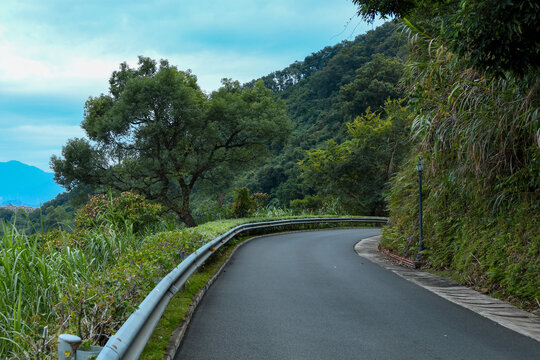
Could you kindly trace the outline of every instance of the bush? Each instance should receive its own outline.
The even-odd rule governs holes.
[[[246,187],[235,190],[235,194],[234,201],[232,206],[232,210],[235,217],[238,218],[248,217],[257,207],[257,202],[250,194],[250,190]]]
[[[96,227],[101,227],[107,224],[111,225],[117,229],[125,228],[126,225],[132,225],[134,234],[139,234],[155,227],[162,222],[161,216],[164,211],[162,205],[150,203],[143,196],[129,192],[123,192],[119,196],[114,198],[110,193],[107,195],[97,195],[91,198],[85,206],[77,212],[77,215],[75,220],[78,230],[85,229],[90,229]]]
[[[296,199],[290,201],[290,207],[296,210],[303,211],[307,211],[309,214],[320,209],[323,207],[324,201],[323,197],[319,195],[309,195],[302,199]]]
[[[310,214],[327,215],[343,215],[348,213],[345,211],[339,199],[329,196],[325,197],[318,194],[313,196],[309,195],[302,199],[296,199],[290,201],[290,207],[299,213],[302,212]]]

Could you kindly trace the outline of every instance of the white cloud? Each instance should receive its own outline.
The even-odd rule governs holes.
[[[208,91],[218,88],[221,78],[229,77],[242,81],[247,81],[279,69],[319,49],[315,48],[307,53],[302,48],[302,39],[318,37],[318,30],[335,28],[335,24],[346,23],[348,15],[354,16],[354,5],[348,1],[332,4],[320,2],[313,6],[307,6],[305,1],[293,2],[282,0],[263,3],[244,0],[235,2],[217,0],[194,3],[179,1],[162,1],[151,5],[143,1],[135,1],[131,6],[101,2],[85,4],[56,0],[46,4],[36,1],[23,2],[6,0],[0,6],[0,87],[12,93],[42,93],[86,97],[107,91],[109,75],[124,61],[135,63],[137,54],[167,59],[181,69],[191,68],[198,77],[202,88]],[[334,32],[327,35],[326,42],[338,42],[339,38],[331,40],[342,29],[340,24]],[[224,52],[220,40],[231,43]],[[288,50],[274,48],[283,44]],[[266,49],[264,41],[273,41]],[[255,46],[251,50],[241,46],[245,42],[244,46]]]
[[[118,66],[121,61],[114,57],[94,57],[88,51],[75,48],[68,48],[36,44],[31,45],[33,51],[29,51],[24,48],[30,45],[9,40],[0,35],[0,51],[3,55],[0,59],[0,83],[3,89],[12,93],[30,93],[65,94],[71,97],[75,94],[88,96],[88,90],[103,92],[107,89],[107,80],[110,75]]]
[[[118,69],[120,63],[126,60],[131,67],[136,65],[137,59],[135,55],[127,54],[114,54],[104,57],[93,57],[89,49],[65,48],[46,48],[57,55],[53,58],[38,55],[46,51],[45,47],[39,50],[40,45],[36,45],[35,54],[26,52],[21,45],[15,44],[0,37],[0,53],[7,55],[0,57],[0,85],[7,91],[18,94],[31,93],[64,94],[71,97],[75,96],[85,98],[108,92],[108,80],[112,72]],[[253,53],[240,53],[232,51],[225,52],[208,50],[182,54],[161,54],[149,48],[142,51],[141,55],[149,56],[156,59],[165,58],[182,70],[191,69],[199,80],[199,84],[204,90],[211,91],[219,87],[221,79],[226,77],[245,82],[254,78],[254,74],[261,76],[285,66],[292,62],[289,55],[283,54],[272,55]]]

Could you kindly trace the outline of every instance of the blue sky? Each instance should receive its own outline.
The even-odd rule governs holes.
[[[82,120],[84,103],[88,97],[106,93],[110,74],[124,61],[135,66],[138,55],[167,59],[182,70],[191,69],[198,78],[200,86],[207,92],[218,88],[222,78],[230,78],[244,82],[283,68],[291,63],[323,48],[364,33],[376,25],[368,25],[355,15],[355,7],[350,0],[279,0],[275,1],[243,0],[155,0],[92,0],[1,0],[0,5],[0,116],[0,161],[18,160],[50,172],[48,162],[52,154],[59,154],[67,139],[84,135],[79,126]]]

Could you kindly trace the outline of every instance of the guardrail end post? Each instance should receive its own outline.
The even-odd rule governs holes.
[[[67,334],[60,334],[58,340],[58,360],[71,360],[76,358],[76,352],[82,341],[78,336]]]

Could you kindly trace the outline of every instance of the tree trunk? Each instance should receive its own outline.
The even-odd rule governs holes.
[[[186,212],[182,212],[179,216],[186,225],[188,227],[193,227],[197,226],[197,225],[189,210]]]
[[[221,210],[224,200],[225,194],[222,192],[221,192],[218,198],[218,202],[217,200],[218,206],[218,215],[220,221],[221,219]]]
[[[175,202],[169,201],[166,204],[168,208],[176,213],[181,220],[185,223],[187,227],[193,227],[197,226],[197,225],[189,209],[189,195],[186,202],[186,197],[184,197],[181,205]]]
[[[190,199],[191,187],[185,185],[181,183],[182,191],[182,200],[181,209],[179,213],[180,217],[187,227],[193,227],[197,226],[195,221],[191,214],[190,209]]]

